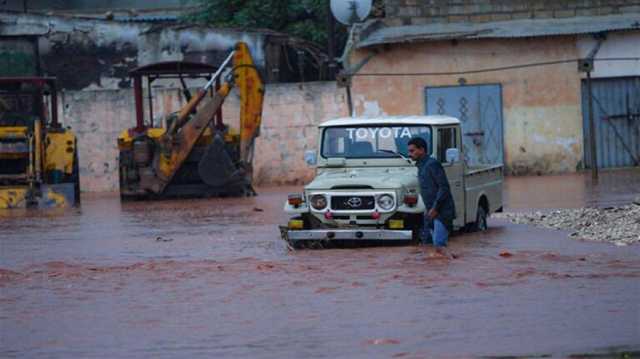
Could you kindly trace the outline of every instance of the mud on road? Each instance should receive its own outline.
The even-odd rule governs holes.
[[[0,218],[0,336],[0,357],[310,357],[314,358],[353,357],[450,357],[524,355],[605,355],[640,351],[640,245],[618,247],[610,244],[566,239],[568,232],[514,224],[502,219],[491,220],[489,232],[454,236],[450,248],[460,257],[452,261],[431,259],[422,247],[401,247],[289,252],[278,236],[278,225],[287,220],[280,210],[290,188],[261,190],[258,198],[124,203],[112,196],[85,197],[82,209],[69,212],[30,212],[3,214]],[[587,204],[622,204],[639,189],[636,175],[607,178],[609,189],[585,186],[587,195],[571,197],[566,207],[581,207]],[[528,211],[545,205],[522,206],[527,200],[513,188],[554,188],[548,183],[586,182],[583,176],[557,176],[549,178],[510,178],[506,186],[509,211]],[[554,196],[548,192],[531,194],[534,203],[542,196]],[[556,195],[554,208],[561,207]],[[622,184],[611,186],[620,177]]]

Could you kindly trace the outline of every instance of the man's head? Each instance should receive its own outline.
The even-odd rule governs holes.
[[[408,154],[412,160],[417,161],[427,155],[427,143],[423,138],[415,137],[408,142]]]

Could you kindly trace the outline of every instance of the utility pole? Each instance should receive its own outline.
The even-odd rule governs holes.
[[[594,118],[593,103],[592,84],[591,73],[594,69],[594,59],[606,39],[606,32],[593,34],[593,37],[596,42],[594,46],[586,58],[578,61],[578,69],[582,72],[586,72],[587,80],[589,128],[589,147],[591,163],[591,171],[593,182],[598,182],[598,168],[596,144],[596,139]]]
[[[593,106],[592,82],[591,77],[591,68],[587,72],[587,82],[588,100],[589,122],[589,135],[591,166],[591,171],[593,181],[598,181],[598,165],[597,161],[596,140],[594,119]]]
[[[594,63],[593,56],[578,60],[578,71],[586,73],[587,100],[589,135],[589,153],[592,178],[596,182],[598,179],[598,165],[597,160],[596,139],[594,118],[593,105],[592,83],[591,74],[594,68]],[[596,46],[599,48],[600,45]]]
[[[326,0],[327,8],[327,31],[328,35],[327,44],[327,52],[329,60],[328,65],[328,76],[330,80],[334,80],[336,72],[335,53],[335,20],[332,14],[330,6],[330,0]]]

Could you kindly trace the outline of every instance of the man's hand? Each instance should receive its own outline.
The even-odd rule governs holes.
[[[427,217],[432,220],[436,218],[438,215],[438,211],[436,209],[432,208],[427,213]]]

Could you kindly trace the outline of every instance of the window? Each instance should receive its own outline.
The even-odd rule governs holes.
[[[414,137],[420,137],[426,140],[430,151],[431,139],[431,129],[429,126],[417,125],[395,126],[382,126],[371,126],[351,127],[347,126],[326,128],[323,133],[322,157],[327,158],[333,157],[354,158],[397,158],[398,156],[394,151],[408,157],[408,141]]]
[[[437,159],[442,163],[446,163],[446,153],[447,149],[452,148],[458,148],[457,139],[457,128],[439,128],[438,131]]]

